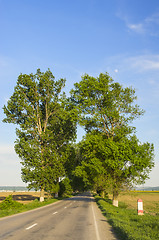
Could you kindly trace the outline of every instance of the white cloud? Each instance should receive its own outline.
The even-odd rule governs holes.
[[[150,24],[152,23],[155,24],[159,25],[159,13],[155,13],[151,16],[150,16],[145,19],[145,23]]]
[[[125,65],[129,65],[130,68],[134,68],[135,69],[138,71],[142,72],[143,71],[155,70],[159,70],[159,55],[140,55],[138,56],[132,57],[128,57],[124,59],[124,62],[128,64]]]
[[[133,71],[133,73],[137,73],[139,72],[143,73],[150,72],[154,72],[152,73],[159,71],[159,54],[144,54],[142,55],[130,56],[124,55],[120,55],[109,57],[109,59],[106,58],[104,62],[104,65],[102,71],[104,70],[106,65],[107,67],[107,71],[110,73],[115,72],[115,73],[119,72],[119,68],[121,73],[129,71]],[[115,65],[118,68],[114,68]],[[151,80],[152,82],[152,77]],[[154,79],[153,80],[154,82]]]
[[[137,24],[127,24],[127,27],[131,30],[141,34],[145,32],[145,29],[143,24],[141,23]]]
[[[151,15],[152,16],[147,16],[147,17],[138,22],[134,20],[135,21],[130,20],[130,17],[128,15],[122,14],[122,12],[118,13],[117,16],[125,22],[126,26],[127,27],[129,31],[134,32],[138,34],[147,34],[151,36],[159,36],[159,14],[158,12]]]

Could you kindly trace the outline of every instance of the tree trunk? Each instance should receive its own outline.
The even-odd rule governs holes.
[[[59,192],[55,193],[55,198],[58,198],[58,193]]]
[[[113,190],[113,206],[114,206],[118,207],[118,194],[119,196],[118,190]]]
[[[44,189],[41,189],[40,194],[40,202],[43,202],[44,200]]]
[[[58,198],[59,197],[59,193],[57,191],[55,194],[55,198]],[[59,178],[57,178],[57,185],[59,182]]]

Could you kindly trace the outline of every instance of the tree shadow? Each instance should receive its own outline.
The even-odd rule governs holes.
[[[31,201],[37,199],[38,199],[40,198],[32,195],[26,194],[20,194],[18,195],[12,195],[13,200],[18,201],[25,201],[23,202],[27,201]],[[6,197],[5,196],[1,196],[0,199],[0,201],[2,201],[6,199]]]
[[[0,197],[0,201],[2,201],[7,197]]]
[[[79,194],[76,196],[69,198],[64,199],[64,201],[74,201],[89,202],[95,202],[95,200],[90,193],[82,193],[80,194]]]
[[[98,205],[100,204],[98,204],[99,200],[101,200],[110,204],[112,204],[112,200],[108,198],[106,198],[96,197],[96,201]]]
[[[26,194],[24,195],[13,195],[13,200],[18,201],[31,201],[37,199],[38,199],[40,198],[32,195],[28,195]]]

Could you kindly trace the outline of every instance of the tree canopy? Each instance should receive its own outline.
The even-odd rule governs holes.
[[[144,114],[144,112],[136,103],[137,97],[135,94],[135,90],[131,87],[124,87],[115,81],[106,73],[105,74],[101,73],[97,78],[85,74],[79,83],[75,83],[75,88],[71,90],[71,99],[79,113],[79,123],[84,126],[87,134],[80,144],[80,146],[82,153],[82,160],[81,165],[76,168],[76,176],[83,176],[84,181],[102,190],[112,186],[114,198],[116,198],[120,189],[125,186],[129,186],[133,183],[142,183],[147,177],[154,164],[153,159],[154,150],[153,145],[146,143],[141,144],[135,135],[135,128],[131,125],[134,120]]]
[[[149,173],[154,165],[153,159],[154,155],[154,148],[152,144],[146,143],[141,144],[135,135],[128,137],[122,138],[122,141],[115,141],[105,136],[100,133],[88,133],[79,145],[82,157],[81,164],[77,167],[75,172],[77,176],[82,176],[86,184],[90,185],[93,189],[99,192],[106,191],[113,191],[114,195],[114,198],[118,196],[119,191],[129,187],[133,184],[142,184],[148,177]]]
[[[15,150],[22,160],[22,177],[23,181],[28,182],[30,187],[34,187],[35,189],[39,189],[43,192],[45,190],[52,190],[53,186],[56,186],[59,177],[65,175],[64,163],[67,158],[67,145],[71,140],[75,139],[76,133],[76,123],[77,115],[75,110],[71,109],[67,102],[65,94],[61,94],[62,89],[65,85],[65,79],[56,80],[49,68],[44,74],[39,68],[35,74],[20,74],[18,78],[16,87],[6,106],[4,106],[4,111],[6,118],[2,121],[15,124],[20,127],[16,129],[17,138],[15,146]]]
[[[79,83],[74,84],[75,89],[71,89],[71,98],[78,110],[81,115],[80,124],[84,126],[87,132],[94,130],[101,132],[103,134],[107,135],[108,138],[113,138],[117,135],[126,135],[131,133],[134,129],[130,124],[132,121],[142,115],[145,112],[134,102],[137,98],[135,94],[135,89],[128,87],[124,88],[118,83],[113,81],[113,80],[106,72],[105,74],[101,73],[97,78],[88,75],[84,75]]]
[[[144,112],[136,103],[137,97],[135,91],[132,87],[123,87],[120,83],[116,82],[106,73],[102,73],[97,77],[93,77],[85,74],[79,83],[75,83],[68,99],[62,90],[65,85],[65,79],[56,80],[50,69],[42,73],[39,68],[35,74],[20,74],[17,81],[13,94],[3,109],[6,116],[3,121],[9,123],[14,123],[17,127],[16,132],[17,138],[15,142],[15,150],[21,159],[22,167],[22,178],[24,182],[28,183],[30,188],[40,189],[42,199],[45,190],[51,193],[59,192],[59,177],[67,177],[60,185],[70,192],[72,188],[76,190],[91,188],[99,192],[103,192],[112,189],[114,199],[116,199],[120,190],[133,184],[142,184],[148,177],[149,173],[154,165],[154,149],[153,144],[147,143],[141,143],[135,135],[135,128],[132,124],[135,119],[141,116]],[[76,138],[77,121],[81,125],[85,127],[86,134],[82,141],[78,144],[74,145],[72,143]]]

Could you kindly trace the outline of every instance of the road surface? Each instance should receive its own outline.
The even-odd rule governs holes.
[[[74,197],[54,203],[38,209],[32,210],[28,212],[22,213],[16,215],[3,218],[0,218],[0,240],[113,240],[117,239],[114,235],[111,227],[101,213],[96,204],[94,200],[88,192],[79,196]]]

